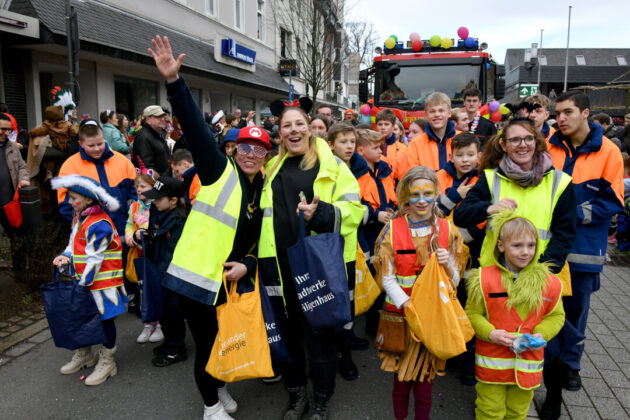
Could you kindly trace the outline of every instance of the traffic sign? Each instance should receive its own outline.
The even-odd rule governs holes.
[[[523,98],[528,96],[535,95],[539,93],[539,88],[537,84],[521,84],[519,88],[519,97]]]
[[[294,101],[294,86],[295,85],[291,84],[289,86],[289,101],[292,102]]]

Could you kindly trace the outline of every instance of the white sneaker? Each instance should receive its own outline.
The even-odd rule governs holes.
[[[204,413],[203,420],[234,420],[226,411],[221,402],[221,400],[214,405],[210,407],[204,405]]]
[[[236,401],[231,397],[227,390],[227,384],[222,387],[217,389],[219,401],[223,406],[227,412],[231,414],[236,412],[238,408]]]
[[[144,328],[140,334],[137,338],[137,343],[147,343],[149,340],[152,334],[155,329],[155,327],[150,324],[144,324]]]
[[[164,337],[162,329],[160,324],[158,323],[151,334],[149,339],[148,341],[152,343],[160,342],[160,341],[164,340]]]

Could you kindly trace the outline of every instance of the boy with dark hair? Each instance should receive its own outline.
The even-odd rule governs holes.
[[[171,166],[174,174],[182,179],[184,186],[186,204],[191,206],[194,204],[195,198],[201,187],[201,184],[196,170],[191,152],[185,149],[180,149],[175,151],[171,157]]]
[[[497,133],[496,127],[494,125],[491,121],[482,117],[479,111],[482,104],[481,100],[482,96],[481,91],[475,88],[465,90],[464,95],[464,105],[469,118],[469,131],[477,136],[480,141],[482,151],[485,143],[489,138]]]
[[[567,322],[581,334],[585,333],[591,294],[600,289],[600,277],[607,249],[608,229],[614,215],[624,210],[623,189],[623,162],[619,149],[603,135],[603,129],[599,124],[589,123],[590,105],[588,96],[579,91],[568,91],[558,96],[556,104],[556,118],[560,129],[548,140],[548,150],[554,166],[572,176],[577,204],[577,233],[571,253],[567,257],[571,274],[572,295],[563,298]],[[580,362],[584,348],[583,343],[561,349],[559,360],[551,361],[545,366],[545,382],[547,393],[540,417],[559,418],[562,400],[562,387],[575,391],[581,389]],[[566,327],[560,334],[567,331]]]
[[[398,119],[392,110],[387,108],[378,112],[375,118],[376,130],[385,138],[382,159],[388,164],[391,170],[395,172],[395,168],[399,159],[407,150],[407,146],[404,144],[397,141],[396,136],[393,130]]]
[[[450,99],[446,94],[439,92],[435,92],[426,99],[425,106],[425,110],[428,123],[425,128],[425,133],[418,136],[413,140],[405,153],[401,155],[394,168],[395,172],[394,177],[397,179],[401,179],[409,169],[415,166],[425,166],[437,171],[444,168],[447,164],[451,157],[451,140],[457,133],[453,122],[448,119],[451,117],[451,103]]]

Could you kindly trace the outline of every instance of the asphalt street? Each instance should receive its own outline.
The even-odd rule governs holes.
[[[72,352],[55,347],[51,338],[0,368],[0,418],[9,419],[202,419],[203,403],[195,386],[192,371],[194,346],[187,336],[189,360],[163,368],[152,367],[151,362],[153,344],[136,345],[135,340],[141,329],[141,322],[134,316],[126,314],[117,319],[118,335],[118,351],[116,355],[119,374],[98,387],[87,387],[78,379],[83,375],[89,374],[90,370],[66,376],[59,374],[59,368],[72,357]],[[338,376],[336,392],[330,403],[330,419],[393,419],[391,396],[393,376],[379,370],[379,362],[375,349],[352,352],[360,371],[360,378],[349,383]],[[240,405],[234,419],[280,419],[287,403],[287,397],[282,384],[266,385],[257,379],[227,385],[231,394]],[[454,371],[448,371],[446,377],[438,377],[435,382],[432,419],[461,420],[473,419],[474,388],[460,385]],[[413,418],[411,409],[409,418]]]

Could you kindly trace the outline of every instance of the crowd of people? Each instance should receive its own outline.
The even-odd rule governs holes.
[[[425,268],[435,261],[452,284],[476,337],[466,337],[466,350],[456,358],[461,382],[476,387],[475,416],[479,419],[526,418],[534,390],[544,380],[547,391],[540,418],[559,419],[563,390],[581,389],[580,367],[591,293],[598,291],[613,218],[617,219],[616,239],[620,253],[628,249],[628,202],[624,202],[624,180],[630,173],[628,115],[624,134],[605,114],[591,118],[588,96],[573,90],[555,97],[555,128],[550,123],[551,101],[542,94],[528,97],[499,128],[480,114],[482,92],[471,88],[464,93],[464,109],[452,109],[448,95],[433,92],[425,103],[426,120],[414,120],[407,129],[389,108],[378,111],[373,125],[358,124],[353,113],[344,114],[344,121],[334,121],[331,108],[322,104],[310,117],[311,101],[273,102],[272,115],[256,126],[254,112],[202,114],[179,70],[186,55],[174,56],[167,38],[155,37],[150,52],[166,86],[173,118],[159,104],[146,107],[137,125],[115,110],[103,110],[99,119],[83,118],[77,128],[63,118],[63,109],[47,110],[45,124],[32,132],[25,163],[6,108],[0,115],[0,195],[3,204],[10,202],[17,188],[35,181],[57,190],[57,209],[72,225],[68,244],[52,263],[90,290],[100,313],[106,340],[96,356],[90,347],[79,348],[59,372],[67,375],[95,365],[85,384],[98,386],[117,373],[115,317],[141,305],[134,259],[144,255],[158,270],[163,292],[162,315],[138,324],[137,343],[155,342],[153,366],[165,367],[187,359],[186,324],[195,344],[194,380],[204,402],[204,419],[229,419],[238,408],[225,383],[208,373],[207,366],[219,328],[216,309],[227,301],[225,282],[261,283],[271,302],[289,357],[273,361],[273,374],[266,382],[284,381],[288,399],[284,420],[328,419],[328,402],[334,394],[336,372],[349,381],[360,377],[351,350],[368,347],[368,340],[355,336],[353,321],[328,329],[314,329],[303,311],[288,252],[300,238],[300,213],[310,234],[337,233],[344,238],[343,252],[349,295],[354,294],[359,256],[382,291],[365,315],[365,335],[376,336],[382,370],[393,373],[392,405],[395,419],[407,419],[410,394],[414,400],[414,419],[429,419],[434,378],[443,374],[446,362],[430,350],[433,337],[417,336],[409,325],[394,344],[379,334],[384,319],[407,319],[418,311],[413,291]],[[18,234],[0,211],[0,222],[10,236]],[[440,295],[422,297],[429,306],[440,300]]]

